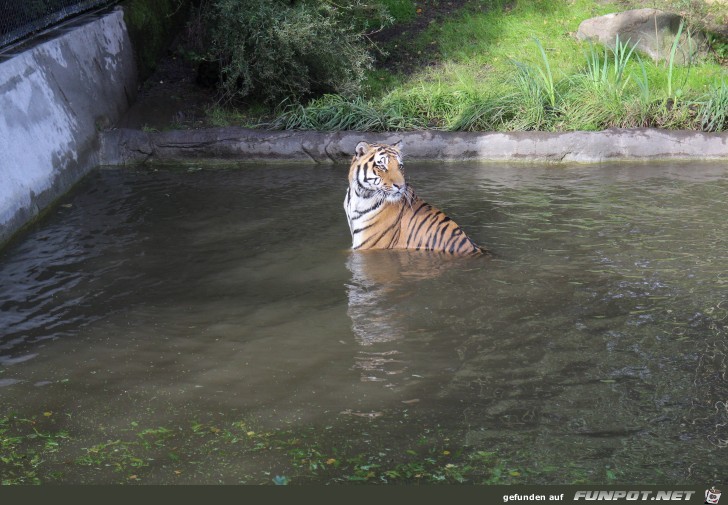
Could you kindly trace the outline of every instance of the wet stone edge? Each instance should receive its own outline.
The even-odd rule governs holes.
[[[153,132],[130,129],[114,129],[102,132],[100,156],[101,165],[119,166],[152,163],[183,163],[192,161],[251,162],[298,162],[322,164],[345,163],[350,160],[356,144],[360,141],[392,143],[402,140],[405,158],[419,161],[493,161],[571,163],[595,163],[625,160],[728,160],[728,132],[718,133],[644,128],[632,129],[612,129],[594,132],[448,132],[428,130],[423,131],[378,133],[364,132],[269,131],[236,127]]]

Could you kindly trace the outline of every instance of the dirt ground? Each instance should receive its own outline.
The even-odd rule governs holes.
[[[120,128],[163,130],[173,128],[199,128],[211,126],[206,111],[216,102],[216,94],[213,89],[196,85],[196,68],[176,51],[176,43],[158,63],[156,70],[146,81],[139,86],[135,102],[116,125]]]

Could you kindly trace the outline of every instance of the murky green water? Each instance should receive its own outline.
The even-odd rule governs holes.
[[[432,480],[480,457],[493,472],[466,476],[466,482],[720,484],[728,480],[728,168],[712,164],[617,165],[569,167],[456,164],[445,166],[410,164],[409,177],[421,196],[453,217],[474,239],[496,252],[495,259],[450,259],[435,255],[395,252],[349,253],[350,238],[343,209],[347,167],[267,166],[193,170],[100,170],[93,173],[42,222],[0,253],[0,399],[3,415],[14,413],[69,436],[44,458],[53,468],[37,470],[46,482],[268,482],[278,474],[299,482],[335,482],[360,457],[358,469],[373,465],[364,480],[389,483],[419,460]],[[140,430],[159,427],[190,436],[157,439],[143,464],[114,464],[112,450],[96,467],[82,464],[93,445],[141,438]],[[287,429],[278,447],[247,451],[237,439],[227,445],[210,439],[244,419],[247,433]],[[290,447],[309,451],[297,459]]]

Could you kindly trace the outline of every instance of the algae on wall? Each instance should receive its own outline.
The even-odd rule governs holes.
[[[124,11],[124,17],[136,58],[140,81],[143,81],[151,75],[155,69],[158,61],[172,41],[182,28],[188,18],[191,6],[191,0],[125,0],[122,4]]]

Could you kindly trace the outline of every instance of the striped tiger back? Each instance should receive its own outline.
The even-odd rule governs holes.
[[[352,250],[377,249],[407,249],[445,252],[460,255],[483,254],[488,252],[470,239],[458,225],[441,211],[418,197],[413,188],[406,183],[402,159],[401,142],[391,145],[361,142],[356,146],[349,173],[349,185],[344,202],[345,209],[352,238]]]

